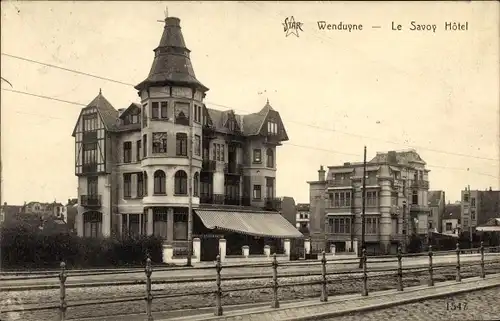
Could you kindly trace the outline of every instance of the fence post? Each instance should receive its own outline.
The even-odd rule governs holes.
[[[366,296],[368,295],[367,278],[367,257],[366,250],[364,247],[362,250],[362,259],[363,277],[362,292],[362,296]]]
[[[326,271],[326,265],[327,261],[326,258],[326,254],[324,250],[322,253],[322,261],[321,259],[322,267],[322,289],[320,301],[323,302],[327,302],[328,300],[327,282]]]
[[[278,273],[277,269],[278,267],[278,263],[276,255],[274,252],[273,256],[273,260],[272,264],[273,270],[273,301],[271,307],[274,308],[279,308],[278,293]]]
[[[59,275],[60,285],[60,306],[59,308],[60,312],[60,316],[59,321],[64,321],[65,319],[65,315],[67,308],[67,304],[65,299],[66,295],[65,291],[66,289],[65,283],[67,278],[66,266],[65,262],[61,262],[60,265],[61,270]]]
[[[432,245],[429,245],[429,254],[428,252],[429,260],[429,278],[428,285],[430,286],[434,286],[433,271],[433,258]]]
[[[456,282],[461,282],[460,264],[460,247],[458,241],[456,244],[456,253],[457,257],[456,270]]]
[[[215,316],[221,316],[223,315],[223,311],[221,299],[222,295],[221,284],[221,272],[222,268],[221,259],[220,255],[217,255],[216,262],[216,285],[217,289],[216,290],[216,305],[215,310],[214,312]]]
[[[152,286],[151,281],[152,269],[151,260],[149,256],[149,254],[146,260],[145,275],[146,273],[146,295],[145,299],[146,303],[146,309],[147,319],[148,321],[152,321],[154,320],[152,314],[152,303],[153,297],[151,291],[152,293]]]
[[[397,290],[399,291],[403,291],[403,281],[402,262],[402,250],[400,245],[398,245],[398,250],[397,248],[398,254],[397,253],[398,264],[397,279],[398,283]]]
[[[481,259],[480,263],[481,267],[481,278],[485,278],[484,258],[484,244],[482,240],[481,242],[480,249]]]

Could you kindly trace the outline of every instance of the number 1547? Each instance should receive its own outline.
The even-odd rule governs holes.
[[[452,301],[446,303],[446,309],[449,310],[466,310],[467,308],[467,303],[465,302],[456,302]]]

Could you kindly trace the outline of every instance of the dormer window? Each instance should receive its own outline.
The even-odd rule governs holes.
[[[126,116],[123,120],[123,124],[126,125],[131,124],[135,124],[139,123],[139,114],[137,113],[135,114],[131,114]]]
[[[270,121],[268,121],[268,134],[270,135],[274,135],[278,134],[278,128],[277,123]]]

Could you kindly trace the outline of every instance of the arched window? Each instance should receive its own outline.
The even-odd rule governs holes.
[[[154,194],[166,194],[166,176],[163,170],[157,170],[154,174]]]
[[[194,175],[193,184],[193,196],[198,197],[199,195],[199,175],[197,171]]]
[[[274,168],[274,152],[272,148],[268,148],[266,152],[267,158],[267,167],[272,168]]]
[[[83,236],[86,237],[92,237],[94,238],[102,236],[102,213],[95,211],[91,211],[83,213],[83,224],[84,222],[83,231]]]
[[[187,175],[185,171],[181,170],[180,170],[176,172],[175,177],[175,194],[180,195],[186,195],[187,193]]]

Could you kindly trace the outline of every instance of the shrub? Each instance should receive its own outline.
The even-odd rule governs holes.
[[[20,223],[15,225],[3,226],[0,229],[1,244],[0,251],[2,268],[57,268],[61,261],[65,261],[68,267],[94,267],[117,266],[144,265],[146,256],[150,256],[153,262],[158,263],[162,262],[162,239],[154,236],[132,237],[115,237],[102,239],[90,238],[82,238],[69,233],[47,234],[38,229],[26,224]]]

